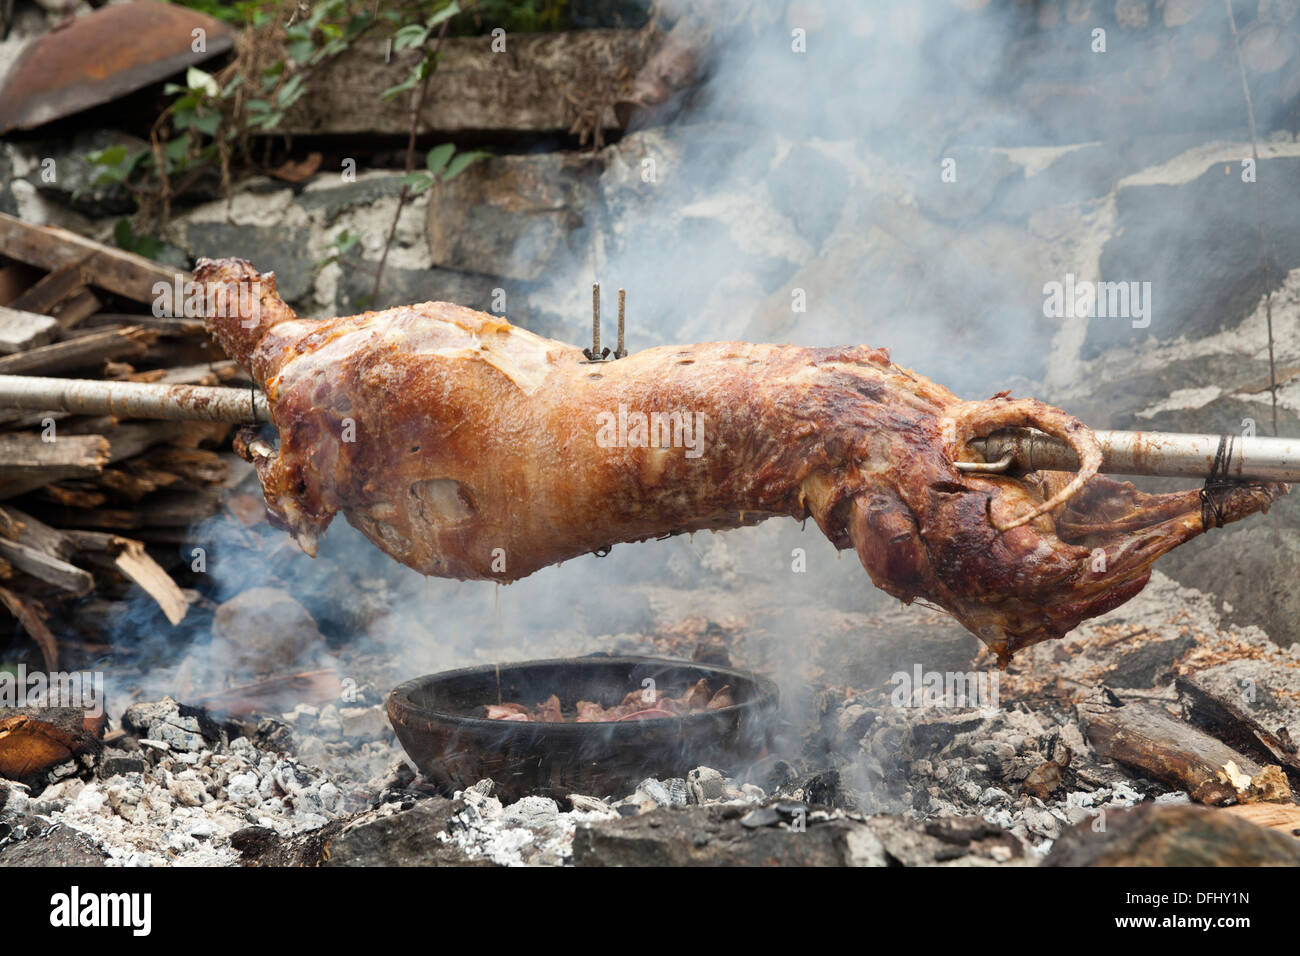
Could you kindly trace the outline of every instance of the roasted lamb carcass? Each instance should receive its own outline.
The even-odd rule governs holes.
[[[626,542],[706,529],[727,529],[777,516],[812,518],[838,549],[854,548],[876,586],[906,602],[924,600],[947,609],[1005,661],[1018,649],[1066,633],[1081,621],[1115,607],[1141,590],[1157,557],[1206,529],[1199,490],[1152,496],[1096,474],[1101,455],[1092,433],[1071,415],[1032,399],[960,400],[947,389],[890,362],[887,350],[866,347],[810,348],[730,342],[650,349],[614,362],[587,364],[580,349],[513,327],[504,319],[441,302],[325,320],[301,320],[276,296],[274,279],[239,259],[201,262],[195,276],[207,286],[210,330],[266,390],[280,445],[253,455],[271,520],[289,530],[308,554],[339,511],[389,556],[426,575],[509,582],[563,560]],[[1007,426],[1031,426],[1072,443],[1082,463],[1079,473],[1039,472],[1022,477],[966,474],[953,463],[978,460],[967,441]],[[1286,486],[1256,483],[1226,490],[1216,498],[1215,519],[1224,523],[1267,508]]]

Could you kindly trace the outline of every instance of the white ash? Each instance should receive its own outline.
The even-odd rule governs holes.
[[[147,725],[151,737],[138,740],[147,769],[88,781],[76,778],[55,782],[33,798],[13,784],[3,812],[7,818],[24,812],[86,834],[105,854],[108,865],[139,866],[166,865],[234,865],[240,856],[229,845],[230,834],[252,825],[267,827],[284,837],[304,832],[359,811],[366,803],[363,794],[377,792],[378,784],[326,772],[300,754],[293,756],[263,748],[244,736],[211,744],[203,740],[197,719],[181,716],[175,700],[165,700],[133,708],[133,716]],[[395,752],[387,742],[343,737],[345,727],[369,735],[379,728],[369,712],[380,708],[346,707],[338,711],[332,705],[317,711],[306,749],[326,757],[347,752],[361,766],[390,766]],[[327,739],[319,731],[332,726],[338,733]],[[82,769],[69,761],[69,774]]]
[[[767,798],[763,790],[751,784],[740,785],[714,768],[698,767],[683,778],[645,779],[632,794],[616,801],[578,794],[569,795],[567,801],[573,809],[562,812],[554,799],[540,796],[526,796],[506,806],[493,793],[496,785],[487,779],[453,795],[466,805],[454,818],[448,832],[439,838],[462,849],[469,857],[485,857],[503,866],[565,865],[571,862],[575,827],[624,815],[647,814],[661,807],[688,805],[689,782],[705,780],[708,791],[718,793],[718,797],[690,798],[689,802],[705,805],[728,803],[756,804]]]

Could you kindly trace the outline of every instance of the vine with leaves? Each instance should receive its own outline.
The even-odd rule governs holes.
[[[478,6],[442,0],[408,0],[380,12],[377,4],[355,0],[325,0],[312,6],[287,0],[270,3],[247,2],[222,7],[222,19],[241,18],[243,23],[230,64],[213,74],[191,66],[182,83],[167,83],[163,94],[175,97],[152,123],[147,149],[132,150],[118,144],[88,156],[100,170],[94,185],[118,183],[134,195],[138,210],[135,223],[119,221],[114,235],[120,246],[148,255],[157,254],[164,244],[148,235],[170,222],[173,200],[194,188],[205,176],[218,175],[222,194],[232,202],[235,169],[267,171],[273,134],[296,103],[309,91],[311,74],[363,37],[387,34],[395,51],[417,49],[423,52],[407,79],[380,94],[385,102],[406,94],[412,103],[405,167],[396,211],[376,269],[373,296],[377,293],[403,206],[436,183],[449,180],[488,154],[482,150],[458,153],[452,143],[435,146],[426,153],[424,170],[415,170],[419,122],[443,41],[454,19]],[[344,231],[334,242],[336,253],[324,262],[336,261],[355,247],[359,238]],[[255,140],[260,135],[265,152],[261,162],[254,156]]]

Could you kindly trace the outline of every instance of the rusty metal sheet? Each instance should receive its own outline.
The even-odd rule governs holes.
[[[130,93],[226,51],[233,45],[235,32],[220,21],[184,7],[145,0],[105,7],[30,42],[19,54],[0,91],[0,133],[16,129],[30,129]],[[204,30],[204,51],[195,52],[194,29]]]

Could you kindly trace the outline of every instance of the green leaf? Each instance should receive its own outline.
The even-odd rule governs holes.
[[[430,29],[460,13],[461,11],[458,3],[452,3],[447,7],[437,12],[427,21],[427,25]]]
[[[114,240],[118,247],[129,251],[133,249],[134,243],[134,235],[129,220],[125,219],[121,219],[114,225]]]
[[[299,99],[305,92],[303,75],[295,75],[286,82],[276,95],[277,104],[282,109],[286,109]]]
[[[195,116],[192,126],[204,134],[210,136],[216,136],[221,123],[221,114],[210,110]]]
[[[442,144],[429,150],[426,156],[426,165],[429,172],[435,176],[443,170],[452,157],[455,151],[455,144]]]
[[[405,81],[384,91],[381,95],[381,99],[387,103],[397,96],[412,89],[423,79],[420,68],[416,67]]]
[[[119,145],[108,147],[102,150],[90,153],[87,157],[91,163],[96,165],[119,166],[125,159],[127,154],[124,146]]]
[[[411,195],[418,195],[433,185],[433,179],[430,175],[420,172],[412,172],[404,176],[401,181],[402,185],[409,187],[409,191]]]
[[[271,110],[271,105],[268,101],[261,99],[251,99],[245,102],[245,109],[251,114],[260,114],[265,113]]]
[[[177,162],[184,157],[188,152],[191,144],[190,136],[187,132],[170,141],[169,141],[165,149],[165,154],[167,158]]]
[[[393,37],[393,49],[399,51],[420,46],[425,42],[427,35],[425,28],[419,25],[407,25],[396,31]]]
[[[448,181],[459,175],[462,171],[475,162],[492,155],[485,151],[473,151],[466,153],[460,153],[452,160],[442,177],[443,181]]]
[[[212,75],[196,67],[189,67],[186,74],[186,84],[190,89],[200,91],[207,95],[214,97],[218,96],[220,92],[219,85]]]
[[[294,41],[287,46],[287,50],[291,59],[298,63],[305,63],[312,57],[315,52],[315,45],[311,39],[303,39]]]

